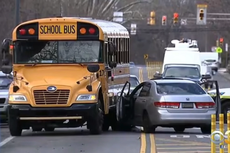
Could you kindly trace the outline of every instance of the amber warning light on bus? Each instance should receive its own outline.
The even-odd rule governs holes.
[[[87,34],[87,32],[86,28],[81,28],[80,30],[80,34],[85,35],[83,34]],[[88,31],[89,34],[95,34],[96,30],[93,28],[89,28]]]
[[[20,35],[27,35],[25,34],[34,35],[35,34],[35,30],[32,28],[31,28],[27,30],[25,29],[20,29],[19,32]]]

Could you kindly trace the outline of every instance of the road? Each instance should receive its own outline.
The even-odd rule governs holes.
[[[156,133],[152,134],[146,134],[142,133],[140,128],[135,129],[135,131],[129,132],[114,132],[110,131],[102,134],[103,135],[89,135],[89,132],[85,128],[79,129],[58,129],[54,132],[40,132],[24,131],[23,136],[19,137],[11,137],[7,127],[3,126],[1,129],[1,134],[0,153],[47,153],[62,153],[66,152],[85,153],[110,153],[108,152],[117,153],[157,153],[178,153],[183,152],[192,153],[210,153],[210,140],[209,135],[203,135],[199,128],[195,128],[187,129],[184,133],[180,134],[174,132],[172,128],[157,128]],[[218,80],[221,88],[226,87],[230,87],[230,82],[224,78],[219,74],[215,75],[214,79]]]

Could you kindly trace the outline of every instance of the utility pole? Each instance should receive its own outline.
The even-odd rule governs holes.
[[[20,21],[20,0],[15,0],[15,26],[16,26],[20,23],[19,19]]]

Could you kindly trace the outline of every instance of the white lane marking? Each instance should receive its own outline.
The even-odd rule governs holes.
[[[171,138],[187,138],[194,137],[195,136],[195,137],[200,139],[203,138],[210,138],[210,135],[174,135],[170,135]]]
[[[171,138],[177,138],[177,135],[170,135]]]
[[[0,148],[5,145],[13,139],[16,138],[14,136],[10,136],[8,137],[2,141],[0,143]],[[22,133],[26,132],[27,131],[29,130],[23,130]]]
[[[11,140],[15,138],[16,137],[9,136],[11,137],[9,137],[5,139],[1,142],[0,143],[0,147],[4,146],[6,144],[11,141]]]
[[[183,135],[183,138],[190,138],[190,135]]]

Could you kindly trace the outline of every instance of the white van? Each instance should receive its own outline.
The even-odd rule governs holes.
[[[185,48],[184,50],[178,49],[180,50],[168,50],[168,48],[166,48],[164,59],[162,70],[162,74],[164,72],[165,68],[165,66],[174,64],[179,65],[177,64],[188,65],[196,65],[201,71],[201,67],[200,52],[198,51],[190,50],[190,51]]]
[[[206,78],[207,79],[211,79],[211,74],[208,78],[208,76],[203,76],[202,78],[202,75],[207,75],[200,73],[208,69],[204,69],[204,66],[202,66],[202,62],[200,58],[200,53],[197,45],[193,40],[193,44],[186,42],[181,42],[174,40],[173,39],[172,43],[175,43],[175,47],[170,47],[166,48],[162,70],[162,74],[161,77],[164,78],[170,77],[183,78],[187,78],[194,81],[194,82],[201,83],[202,79]]]

